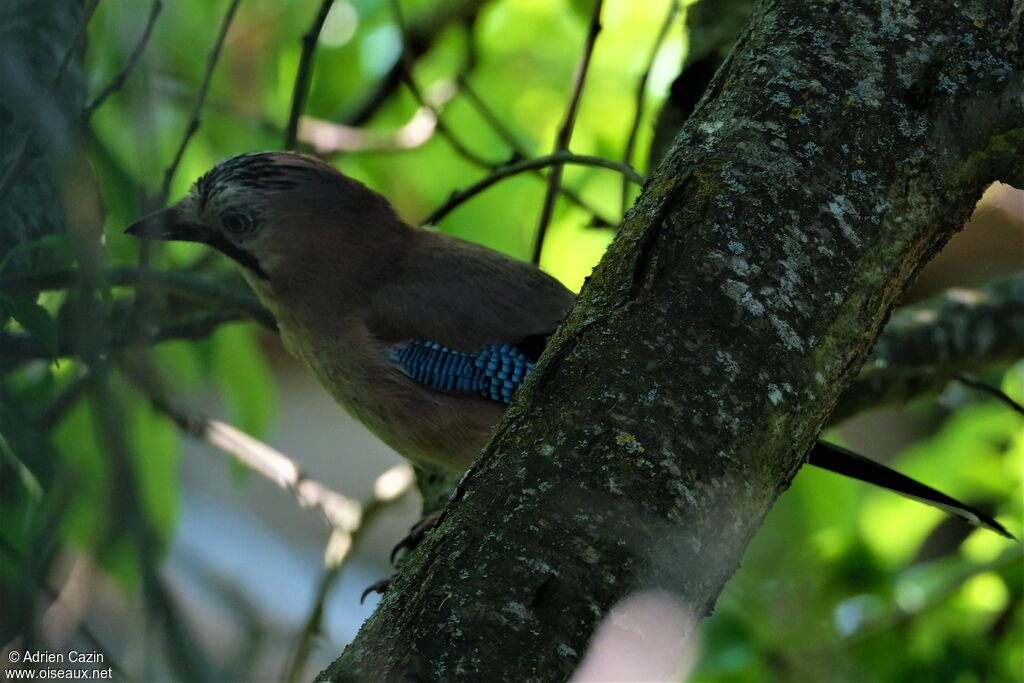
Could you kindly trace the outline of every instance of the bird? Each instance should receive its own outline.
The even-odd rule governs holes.
[[[141,239],[174,240],[206,244],[235,261],[254,292],[274,316],[285,348],[306,364],[330,395],[386,444],[413,463],[435,463],[464,471],[483,449],[513,395],[537,361],[548,340],[568,312],[576,296],[552,276],[533,265],[485,247],[403,221],[386,198],[317,158],[290,152],[254,152],[227,158],[200,177],[180,202],[134,221],[125,232]],[[875,461],[820,439],[807,455],[809,464],[890,490],[1011,538],[1005,527],[987,514]]]

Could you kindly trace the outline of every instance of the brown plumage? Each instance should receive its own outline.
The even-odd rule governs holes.
[[[449,350],[481,357],[488,346],[508,344],[518,354],[553,332],[570,308],[574,294],[539,269],[483,247],[404,223],[385,198],[319,160],[290,153],[257,153],[229,158],[202,177],[180,203],[131,225],[127,232],[142,237],[196,241],[211,245],[237,261],[255,292],[274,314],[286,347],[307,364],[333,398],[395,450],[412,461],[431,461],[464,469],[485,445],[521,375],[506,381],[500,394],[440,387],[438,377],[415,378],[419,366],[404,366],[394,351],[424,342],[440,345],[451,362]],[[879,464],[820,441],[809,455],[809,463],[889,489],[1008,536],[1006,529],[985,514]]]
[[[478,396],[440,392],[414,382],[385,356],[390,344],[427,339],[457,351],[473,353],[488,344],[512,342],[553,332],[568,310],[574,294],[538,268],[483,247],[402,222],[385,198],[316,159],[283,152],[240,156],[224,162],[197,182],[191,193],[174,207],[132,226],[138,236],[162,236],[210,243],[241,262],[247,281],[276,318],[285,346],[306,364],[333,397],[380,438],[405,457],[464,469],[481,450],[506,406]],[[249,228],[234,232],[228,226]]]

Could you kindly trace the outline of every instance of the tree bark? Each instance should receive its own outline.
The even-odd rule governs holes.
[[[960,227],[987,185],[997,179],[1024,187],[1024,74],[1019,63],[1021,0],[911,3],[886,1],[765,0],[639,200],[482,456],[459,484],[435,531],[415,552],[361,633],[319,680],[561,680],[574,672],[603,617],[623,598],[643,588],[670,592],[696,618],[708,613],[774,501],[786,489],[844,388],[853,380],[895,300],[920,266]]]
[[[948,382],[965,372],[979,372],[1024,358],[1024,272],[997,279],[977,289],[954,289],[903,309],[893,315],[856,379],[843,393],[829,420],[834,424],[870,408],[902,404],[921,396],[941,391]]]
[[[726,58],[742,29],[747,25],[755,0],[701,0],[687,6],[685,14],[685,27],[689,42],[679,74],[671,84],[667,97],[654,123],[652,142],[649,149],[647,168],[654,169],[663,158],[686,120],[693,112],[717,70]]]

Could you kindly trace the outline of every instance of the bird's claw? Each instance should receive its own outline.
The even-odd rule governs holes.
[[[362,604],[367,596],[372,593],[377,593],[384,594],[395,581],[395,575],[375,582],[366,588],[360,596],[360,604]]]
[[[410,552],[416,548],[421,543],[424,538],[436,525],[440,517],[440,512],[435,512],[428,515],[412,526],[408,534],[398,542],[391,552],[390,560],[393,565],[398,552],[404,549]]]
[[[440,517],[440,512],[436,512],[426,516],[410,528],[409,532],[394,548],[391,553],[390,560],[393,565],[396,556],[400,550],[405,549],[410,552],[416,548],[437,523]],[[394,582],[397,575],[392,576],[375,582],[366,588],[360,596],[360,605],[368,595],[374,592],[384,594]]]

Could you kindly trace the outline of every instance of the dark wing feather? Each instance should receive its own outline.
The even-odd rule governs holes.
[[[420,231],[400,266],[372,296],[369,324],[374,335],[386,344],[428,340],[456,351],[474,353],[489,345],[515,344],[531,361],[538,357],[544,342],[563,320],[576,296],[557,280],[534,266],[480,246],[438,233]]]
[[[868,459],[844,448],[819,440],[809,454],[808,463],[838,474],[860,480],[895,492],[906,497],[930,505],[962,519],[975,526],[987,528],[1007,538],[1014,538],[1000,523],[984,513],[945,494],[881,464]]]

